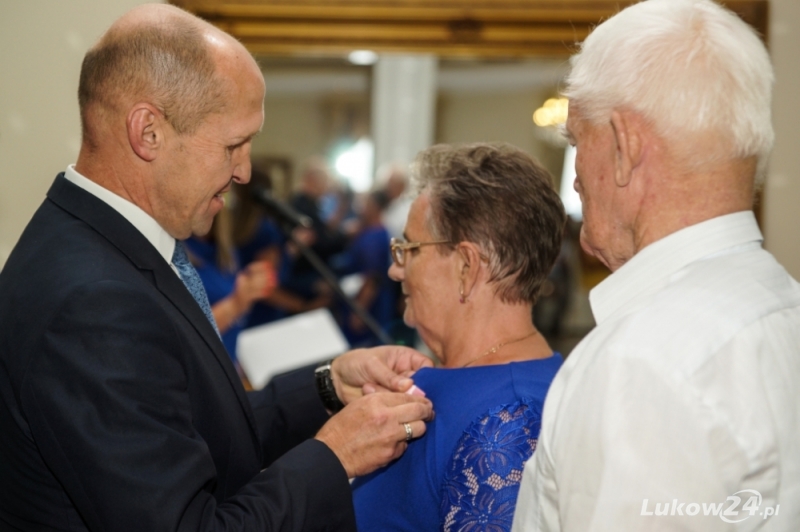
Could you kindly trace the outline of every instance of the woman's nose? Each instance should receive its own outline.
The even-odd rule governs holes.
[[[399,266],[393,261],[388,271],[388,274],[391,279],[398,282],[402,282],[404,278],[404,268]]]

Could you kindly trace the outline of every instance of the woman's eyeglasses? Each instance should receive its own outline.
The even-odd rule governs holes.
[[[398,266],[402,267],[405,265],[406,255],[406,251],[414,250],[427,245],[448,244],[452,242],[448,241],[415,242],[405,242],[392,237],[390,244],[390,248],[393,260]]]

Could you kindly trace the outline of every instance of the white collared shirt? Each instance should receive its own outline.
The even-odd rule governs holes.
[[[65,172],[65,178],[109,205],[133,225],[156,249],[177,275],[177,270],[171,261],[177,241],[161,227],[158,222],[138,206],[90,180],[76,171],[73,165],[69,165]]]
[[[723,216],[681,230],[646,247],[591,292],[590,299],[597,326],[572,352],[557,375],[546,397],[541,433],[536,452],[524,469],[513,531],[567,531],[698,530],[800,530],[800,287],[761,245],[762,236],[750,211]]]

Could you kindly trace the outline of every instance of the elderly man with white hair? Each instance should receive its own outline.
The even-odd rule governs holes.
[[[631,6],[597,27],[575,55],[565,91],[570,100],[567,136],[577,150],[575,187],[583,201],[582,247],[610,268],[613,273],[589,295],[597,326],[574,350],[549,389],[537,451],[525,467],[513,530],[615,531],[642,530],[800,530],[800,285],[761,247],[762,237],[751,209],[755,192],[761,184],[773,140],[770,111],[773,73],[766,49],[753,30],[733,14],[710,0],[650,0]]]

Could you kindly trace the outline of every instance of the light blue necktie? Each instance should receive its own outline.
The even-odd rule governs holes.
[[[182,281],[198,304],[219,336],[220,333],[212,313],[210,304],[205,290],[201,280],[196,270],[189,260],[183,244],[181,241],[176,240],[175,247],[172,259],[172,263],[176,268]]]

